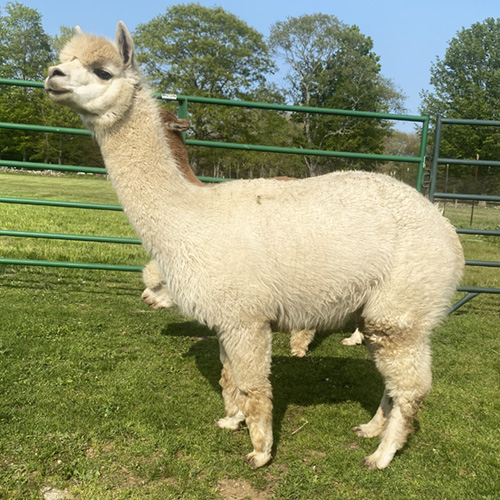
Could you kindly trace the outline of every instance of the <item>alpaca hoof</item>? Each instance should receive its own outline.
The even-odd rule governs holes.
[[[141,296],[142,301],[151,308],[154,309],[158,308],[157,307],[157,304],[155,300],[151,296],[151,295],[146,292],[145,290]]]
[[[272,456],[268,453],[260,452],[253,451],[245,456],[245,461],[253,468],[258,468],[263,466],[269,462]]]
[[[348,346],[361,345],[363,342],[363,334],[358,330],[360,329],[356,329],[350,337],[345,338],[340,342],[344,345]]]
[[[345,338],[341,341],[342,345],[349,346],[361,345],[361,342],[354,341],[349,337],[347,338]]]
[[[227,416],[218,420],[214,424],[215,426],[224,429],[233,430],[238,430],[242,421],[245,419],[242,413],[240,414],[231,417]]]
[[[148,288],[146,288],[142,294],[141,298],[145,304],[146,304],[152,309],[168,309],[173,307],[174,303],[171,298],[169,294],[163,293],[156,293]]]
[[[370,470],[381,470],[386,468],[390,463],[392,459],[392,455],[390,458],[385,458],[376,452],[369,456],[364,458],[361,463],[366,468]]]
[[[369,428],[367,424],[361,424],[363,425],[359,425],[352,428],[352,431],[355,432],[358,437],[367,438],[371,438],[375,437],[380,434],[376,432],[375,432]]]
[[[292,350],[291,353],[294,357],[305,357],[307,353],[307,350],[295,349],[296,350]]]

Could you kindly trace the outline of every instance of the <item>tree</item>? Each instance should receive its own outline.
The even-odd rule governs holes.
[[[258,100],[263,97],[272,98],[274,102],[283,101],[283,97],[266,82],[266,76],[274,71],[275,67],[263,36],[240,19],[219,7],[210,8],[193,3],[176,5],[167,8],[166,12],[146,24],[139,25],[133,35],[138,52],[138,59],[156,90],[200,96],[231,99]],[[284,116],[255,110],[198,104],[190,104],[190,136],[199,140],[264,144],[271,145],[278,136],[289,139],[292,134],[286,132],[291,125]],[[253,153],[229,151],[207,148],[196,148],[190,150],[190,159],[193,167],[199,175],[219,176],[224,175],[251,176],[259,172],[283,172],[284,164],[275,156],[267,155],[267,167],[259,166],[262,157]],[[275,133],[263,133],[272,129]]]
[[[0,15],[0,38],[2,42],[0,46],[0,77],[9,79],[32,80],[39,81],[52,58],[52,52],[48,36],[42,28],[41,17],[38,12],[17,2],[8,2],[5,6],[5,15]],[[3,86],[0,90],[0,114],[11,122],[18,123],[33,123],[40,115],[40,111],[43,104],[43,97],[40,91],[26,87]],[[24,132],[11,132],[3,135],[0,151],[4,157],[13,157],[26,161],[36,149],[36,139],[32,134]]]
[[[434,92],[422,92],[421,112],[430,113],[432,117],[439,114],[445,117],[484,120],[500,120],[500,19],[487,18],[484,22],[475,23],[469,28],[462,29],[450,42],[443,59],[437,58],[431,69],[430,83],[434,88]],[[440,146],[440,155],[446,157],[492,160],[500,160],[500,129],[490,127],[448,126],[443,129],[442,140]],[[486,167],[481,173],[484,183],[477,189],[482,190],[498,184],[499,170]],[[454,175],[464,178],[465,184],[470,184],[472,177],[476,175],[475,170],[469,167],[453,168]]]
[[[72,29],[61,27],[61,36],[51,39],[43,30],[41,16],[37,10],[25,6],[17,2],[8,2],[5,7],[5,13],[0,16],[0,76],[4,78],[37,82],[44,79],[48,67],[55,62],[56,57],[53,47],[58,50],[73,34]],[[9,130],[0,133],[0,155],[5,159],[25,161],[40,161],[46,163],[63,163],[92,166],[102,166],[102,159],[98,149],[87,137]],[[38,88],[11,86],[1,86],[0,91],[0,113],[3,121],[14,123],[56,126],[61,127],[82,128],[81,121],[76,114],[64,108],[55,107],[47,98],[42,90]]]
[[[0,35],[2,42],[0,49],[0,77],[27,80],[41,80],[48,65],[54,57],[50,44],[50,39],[44,31],[42,26],[41,15],[34,9],[25,6],[18,2],[8,2],[5,7],[6,15],[0,16]]]
[[[421,135],[418,133],[406,133],[398,131],[392,131],[385,141],[384,153],[389,155],[400,156],[420,156]],[[399,162],[393,161],[385,164],[381,165],[378,171],[394,177],[405,182],[410,185],[416,186],[417,182],[417,168],[416,164],[412,164],[405,162]]]
[[[139,51],[138,58],[156,88],[166,91],[180,91],[194,95],[227,98],[237,98],[262,85],[265,81],[265,75],[273,71],[274,67],[262,35],[235,16],[218,7],[209,8],[192,3],[175,5],[166,9],[166,14],[158,16],[148,23],[139,25],[134,34],[134,40]]]
[[[374,54],[372,40],[360,33],[359,28],[345,25],[332,15],[314,14],[279,22],[272,27],[269,41],[270,45],[290,69],[286,77],[288,95],[294,104],[348,110],[386,112],[394,110],[401,111],[402,96],[394,87],[392,83],[380,74],[379,58]],[[384,140],[389,132],[390,124],[386,122],[341,116],[316,115],[305,113],[298,117],[304,127],[303,147],[311,148],[378,153],[382,151]],[[319,173],[320,160],[316,157],[305,159],[311,175]],[[331,169],[338,161],[326,160],[323,168]]]

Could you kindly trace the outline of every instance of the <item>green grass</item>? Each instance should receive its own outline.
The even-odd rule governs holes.
[[[421,411],[416,433],[385,471],[366,471],[358,462],[376,449],[377,441],[358,438],[349,428],[370,419],[382,394],[382,383],[364,347],[346,348],[339,343],[344,334],[318,335],[307,358],[297,360],[289,355],[289,335],[275,333],[273,367],[275,448],[270,466],[251,471],[242,460],[251,447],[247,431],[226,432],[212,425],[224,413],[218,380],[220,373],[217,341],[213,332],[172,311],[151,311],[139,301],[143,285],[139,274],[29,267],[0,266],[0,499],[41,499],[44,486],[68,491],[76,499],[94,500],[123,499],[208,499],[235,498],[274,499],[498,499],[500,443],[499,364],[499,296],[481,296],[466,304],[437,329],[433,338],[434,388]],[[0,196],[14,196],[47,197],[115,203],[109,184],[99,179],[0,175]],[[134,236],[121,213],[112,223],[81,210],[43,214],[40,210],[20,218],[0,203],[0,226],[15,227],[20,220],[30,231],[59,224],[58,231]],[[470,259],[498,259],[498,244],[490,239],[466,237],[464,243]],[[96,256],[90,244],[61,242],[58,258],[90,261]],[[131,263],[119,245],[102,245],[101,258],[108,262]],[[474,278],[500,287],[500,280],[483,268]],[[13,251],[11,238],[0,238],[0,254]],[[485,211],[486,225],[498,225],[498,211]],[[148,261],[146,255],[133,255],[132,263]],[[23,256],[27,246],[26,240],[15,249]],[[41,241],[34,241],[29,253],[38,251]]]

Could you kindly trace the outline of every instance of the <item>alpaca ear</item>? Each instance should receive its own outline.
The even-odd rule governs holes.
[[[132,38],[127,28],[123,22],[119,21],[117,26],[116,33],[116,44],[118,48],[120,54],[125,67],[132,67],[135,65],[134,54],[134,46]]]
[[[83,35],[84,33],[80,26],[76,25],[74,28],[74,31],[76,35]]]

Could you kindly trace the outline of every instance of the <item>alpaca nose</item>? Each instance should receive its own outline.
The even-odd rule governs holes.
[[[62,77],[66,76],[65,74],[60,67],[56,66],[53,66],[49,68],[48,73],[48,77],[51,78],[55,76],[62,76]]]

